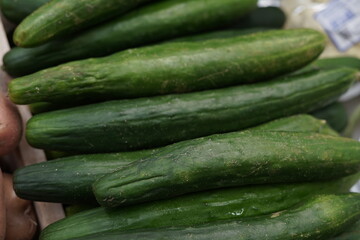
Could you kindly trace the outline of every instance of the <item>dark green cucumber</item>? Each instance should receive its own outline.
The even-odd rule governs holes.
[[[318,118],[326,120],[329,125],[335,130],[338,132],[342,132],[344,130],[348,123],[348,116],[345,108],[343,104],[339,102],[330,105],[326,107],[316,111],[311,114]]]
[[[75,203],[97,203],[92,193],[92,184],[95,180],[108,173],[115,171],[128,164],[147,157],[159,150],[145,150],[143,151],[109,154],[80,155],[63,158],[33,165],[22,168],[16,171],[14,177],[14,188],[18,196],[25,199],[37,199],[41,201],[66,203],[70,204]],[[31,177],[26,180],[27,177]]]
[[[179,93],[218,88],[240,84],[268,80],[275,76],[287,73],[300,68],[316,58],[322,52],[324,45],[324,36],[316,31],[307,29],[296,29],[292,30],[275,30],[231,38],[210,40],[202,42],[173,42],[147,47],[124,51],[105,58],[83,60],[62,65],[11,81],[9,85],[10,98],[14,102],[20,104],[26,104],[38,102],[51,102],[64,104],[78,102],[89,102],[116,99],[141,97],[172,93]]]
[[[112,154],[81,155],[59,159],[42,163],[36,164],[17,170],[14,175],[14,187],[17,195],[25,199],[40,201],[68,203],[96,202],[92,190],[92,185],[95,180],[124,166],[130,163],[147,157],[155,153],[161,149],[155,150],[131,152],[127,152]],[[335,136],[337,135],[324,121],[318,120],[308,115],[299,115],[272,121],[249,130],[252,131],[283,131],[306,132],[313,132]]]
[[[357,71],[350,69],[334,69],[336,70],[319,71],[288,77],[284,77],[268,82],[221,89],[184,94],[161,96],[150,98],[112,101],[45,113],[34,116],[27,124],[26,136],[29,143],[35,147],[52,150],[88,153],[96,153],[115,152],[164,146],[171,143],[213,134],[235,131],[258,125],[271,120],[300,113],[310,112],[325,106],[336,100],[343,93],[348,89],[356,77]]]
[[[156,228],[180,226],[190,226],[222,220],[226,220],[244,218],[268,214],[283,210],[304,201],[308,198],[315,195],[320,194],[342,193],[348,191],[360,175],[353,176],[334,181],[296,184],[283,184],[224,189],[197,193],[167,200],[153,202],[125,208],[108,209],[104,208],[99,208],[83,212],[74,216],[59,221],[46,228],[41,234],[40,240],[66,240],[102,232],[117,230],[123,230],[150,228]]]
[[[219,28],[235,21],[242,16],[256,7],[256,0],[222,0],[221,2],[217,0],[166,0],[143,7],[124,16],[93,28],[79,34],[66,39],[62,39],[50,42],[38,47],[29,49],[25,48],[16,48],[10,51],[4,58],[4,64],[7,71],[13,75],[25,75],[49,67],[75,60],[105,56],[123,50],[187,35]]]
[[[180,227],[136,230],[125,231],[112,231],[72,239],[81,240],[98,240],[96,239],[116,240],[124,239],[131,240],[146,240],[150,239],[163,240],[204,240],[215,239],[240,240],[325,240],[338,234],[355,222],[360,219],[360,194],[344,194],[342,195],[321,195],[311,198],[302,205],[291,208],[290,209],[263,216],[251,217],[243,219],[213,222],[201,225]]]
[[[336,237],[331,239],[332,240],[359,240],[360,238],[360,221],[359,221],[354,224],[348,229],[346,229],[346,231],[340,235]]]
[[[7,19],[15,23],[20,23],[23,19],[34,11],[41,6],[50,1],[51,0],[2,0],[0,1],[1,7],[1,11]]]
[[[101,206],[112,207],[129,205],[156,200],[169,198],[187,193],[219,188],[256,184],[301,182],[333,179],[355,173],[360,170],[360,143],[351,139],[313,133],[243,131],[216,135],[180,142],[169,146],[141,161],[137,161],[99,179],[93,185],[94,195]]]
[[[255,10],[248,16],[240,20],[235,24],[230,27],[246,28],[250,26],[251,27],[257,27],[278,28],[282,28],[284,25],[286,21],[286,16],[282,9],[277,7],[260,7]]]
[[[122,15],[132,9],[142,4],[155,1],[156,0],[93,0],[90,2],[86,0],[79,0],[75,1],[71,0],[52,0],[47,4],[43,5],[22,21],[15,30],[13,38],[15,44],[24,47],[31,47],[36,46],[62,35],[68,35],[77,31],[97,24],[114,17]]]
[[[188,37],[179,38],[172,41],[182,42],[193,41],[202,41],[221,38],[230,38],[248,34],[270,30],[271,29],[259,28],[250,28],[252,29],[234,30],[230,30],[216,31],[203,34],[196,35]],[[32,113],[35,114],[67,108],[73,107],[78,105],[80,105],[76,103],[62,104],[57,104],[44,102],[40,102],[38,103],[34,103],[29,106]]]

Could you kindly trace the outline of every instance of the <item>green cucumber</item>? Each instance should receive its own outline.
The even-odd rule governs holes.
[[[17,195],[25,199],[39,201],[69,203],[96,202],[95,198],[92,192],[92,185],[95,180],[124,166],[130,163],[147,157],[155,153],[161,149],[155,150],[151,150],[110,154],[81,155],[64,158],[33,165],[17,170],[14,175],[14,187]],[[337,136],[337,133],[332,130],[324,121],[318,120],[308,115],[299,115],[272,121],[249,130],[254,131],[283,131],[306,132],[313,132]]]
[[[2,0],[0,1],[1,11],[7,19],[15,23],[20,23],[23,19],[34,11],[41,6],[50,1],[51,0]]]
[[[146,240],[150,239],[163,240],[204,240],[215,239],[238,240],[308,240],[325,240],[338,234],[355,222],[360,219],[360,194],[344,194],[342,195],[321,195],[311,198],[302,205],[291,208],[290,209],[263,216],[259,216],[236,220],[221,221],[188,227],[188,226],[181,227],[150,229],[123,231],[112,231],[72,239],[81,240],[95,240],[99,239],[114,240],[124,239],[131,240]]]
[[[282,77],[272,81],[262,83],[184,94],[161,96],[146,98],[112,101],[50,112],[36,115],[27,124],[26,136],[28,141],[32,146],[49,150],[89,153],[98,153],[115,152],[158,147],[180,141],[218,133],[223,133],[239,130],[258,125],[271,120],[300,113],[310,112],[325,106],[336,100],[343,93],[348,89],[356,77],[358,71],[350,69],[334,69],[336,70],[316,71],[290,77]]]
[[[51,102],[64,104],[78,102],[88,102],[159,95],[171,93],[181,93],[208,89],[212,89],[246,83],[268,80],[272,77],[290,72],[299,68],[313,60],[322,52],[324,45],[324,36],[316,31],[307,29],[295,29],[293,30],[275,30],[231,38],[210,40],[202,42],[173,42],[121,52],[105,58],[83,60],[62,65],[41,71],[34,74],[15,79],[9,83],[10,98],[13,102],[19,104],[26,104],[40,102]]]
[[[299,70],[292,74],[299,74],[310,71],[323,69],[321,70],[327,70],[346,67],[360,70],[360,59],[356,57],[335,57],[331,58],[326,58],[318,59],[307,66]]]
[[[271,7],[262,7],[258,8],[255,10],[248,16],[242,19],[232,26],[230,27],[244,28],[251,27],[255,27],[278,28],[282,28],[284,25],[286,21],[286,16],[282,9],[278,7],[274,7],[270,6]]]
[[[110,207],[129,205],[156,200],[169,198],[188,193],[219,188],[240,186],[252,184],[284,183],[325,180],[333,179],[355,173],[360,170],[360,142],[351,139],[313,133],[273,132],[262,131],[243,131],[216,135],[180,142],[169,146],[141,161],[137,161],[99,179],[93,185],[93,190],[98,203],[103,206]]]
[[[359,240],[360,238],[360,221],[359,221],[354,224],[348,229],[346,229],[346,231],[340,235],[336,237],[331,239],[332,240]]]
[[[348,123],[348,116],[345,108],[343,104],[339,102],[330,105],[323,108],[312,113],[317,118],[326,120],[329,125],[335,130],[338,132],[342,132],[346,127]]]
[[[31,47],[36,46],[62,35],[68,35],[82,29],[95,25],[104,21],[123,14],[136,7],[142,4],[154,1],[155,0],[93,0],[90,2],[86,0],[79,0],[75,1],[71,0],[52,0],[47,4],[43,5],[22,21],[15,30],[13,38],[15,44],[24,47]]]
[[[322,68],[326,67],[327,68],[331,68],[346,67],[358,69],[360,70],[360,59],[356,57],[335,57],[331,58],[324,58],[320,59],[316,62],[315,67]]]
[[[4,58],[4,65],[6,70],[11,74],[16,76],[29,74],[42,69],[54,66],[71,61],[95,57],[102,57],[123,50],[167,40],[174,38],[211,30],[219,28],[235,21],[240,17],[254,9],[256,5],[256,0],[224,0],[220,1],[216,0],[167,0],[150,4],[104,24],[97,26],[79,34],[65,39],[56,40],[34,48],[13,48]]]
[[[226,220],[244,218],[268,214],[286,209],[304,201],[308,198],[315,195],[322,194],[340,193],[348,191],[360,175],[353,176],[333,181],[295,184],[283,184],[224,189],[198,193],[182,196],[176,198],[148,203],[125,208],[108,209],[104,208],[99,208],[83,212],[57,222],[47,227],[41,234],[40,240],[64,240],[104,232],[116,230],[125,230],[149,228],[156,228],[180,226],[190,226],[222,220]]]

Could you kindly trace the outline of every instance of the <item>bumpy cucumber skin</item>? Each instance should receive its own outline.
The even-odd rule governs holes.
[[[150,96],[174,93],[182,93],[208,89],[212,89],[246,83],[268,80],[273,77],[293,71],[307,64],[316,58],[323,50],[325,41],[323,35],[313,30],[305,29],[296,29],[292,30],[277,30],[224,39],[217,39],[200,42],[174,42],[124,51],[105,58],[83,60],[66,64],[38,72],[34,74],[15,79],[9,85],[10,100],[18,104],[26,104],[38,102],[52,102],[56,103],[97,101]]]
[[[160,229],[135,230],[126,232],[116,231],[92,235],[73,239],[80,240],[84,239],[89,240],[105,239],[110,240],[116,239],[139,240],[155,239],[160,240],[203,240],[216,239],[239,240],[257,240],[261,239],[266,240],[325,240],[341,232],[360,218],[360,198],[359,194],[346,194],[342,195],[322,195],[315,197],[308,201],[303,205],[269,215],[263,216],[252,217],[236,221],[222,221],[189,227],[179,227]]]
[[[159,152],[142,161],[135,162],[101,178],[93,184],[94,194],[100,205],[110,207],[129,205],[177,196],[188,193],[218,188],[240,186],[253,184],[303,182],[308,181],[326,180],[344,176],[355,173],[360,170],[360,143],[350,139],[312,133],[306,133],[245,131],[217,135],[181,142],[165,147]]]
[[[343,104],[339,102],[337,102],[316,111],[311,114],[318,118],[326,120],[329,125],[335,130],[338,132],[342,132],[346,127],[348,123],[348,116],[345,108]]]
[[[152,228],[172,227],[179,226],[191,226],[209,222],[258,216],[272,213],[289,208],[296,204],[304,201],[312,196],[320,194],[330,194],[346,192],[359,178],[359,174],[349,177],[327,182],[304,183],[298,184],[283,184],[224,189],[198,193],[182,196],[176,198],[148,203],[131,207],[111,209],[99,208],[83,212],[74,216],[59,221],[46,228],[41,234],[40,240],[65,240],[107,231]]]
[[[240,130],[282,117],[312,111],[320,108],[334,101],[349,88],[356,77],[357,71],[350,69],[337,69],[281,78],[268,82],[214,90],[193,93],[126,100],[112,101],[35,115],[27,124],[26,136],[29,143],[35,147],[51,150],[90,153],[98,153],[115,152],[158,147],[180,141],[218,133],[222,133]]]
[[[126,15],[83,32],[70,38],[53,41],[32,49],[20,48],[16,48],[10,51],[4,58],[4,65],[6,70],[13,75],[25,75],[49,67],[58,65],[66,62],[93,57],[98,57],[105,56],[123,50],[187,35],[210,30],[232,23],[245,14],[253,10],[256,6],[256,0],[222,0],[221,2],[216,0],[167,0],[145,6]]]
[[[18,170],[14,173],[14,187],[17,195],[25,199],[48,202],[73,203],[96,202],[95,198],[92,192],[92,185],[94,181],[101,177],[118,169],[131,162],[137,161],[156,153],[159,149],[153,149],[134,152],[110,154],[82,155],[74,156],[32,165]],[[330,135],[339,136],[324,121],[318,120],[308,115],[299,115],[273,121],[256,127],[248,131],[282,131],[305,132],[313,132]]]
[[[75,1],[71,0],[52,0],[47,4],[43,5],[22,21],[15,30],[13,38],[15,45],[23,47],[30,47],[37,46],[61,35],[72,33],[76,31],[99,23],[125,13],[130,10],[140,5],[154,0],[93,0],[90,2],[86,0],[79,0]]]
[[[34,11],[41,6],[50,1],[51,0],[2,0],[0,1],[1,7],[1,11],[7,19],[15,23],[20,23],[23,19]]]

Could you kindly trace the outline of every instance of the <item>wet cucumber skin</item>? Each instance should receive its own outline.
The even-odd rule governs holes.
[[[100,153],[125,151],[159,147],[184,140],[220,133],[235,131],[258,125],[275,119],[300,113],[309,112],[322,107],[334,101],[349,88],[356,77],[357,71],[349,69],[337,69],[324,71],[316,71],[296,76],[280,78],[272,81],[228,88],[191,93],[125,100],[111,101],[35,115],[27,124],[26,136],[29,143],[35,147],[50,150],[89,153]]]
[[[123,239],[132,240],[145,240],[149,239],[166,240],[203,240],[216,239],[239,240],[257,240],[261,239],[266,240],[326,240],[342,232],[348,227],[360,218],[360,198],[359,194],[346,194],[342,195],[320,195],[309,200],[302,205],[283,211],[264,216],[252,217],[235,221],[222,221],[189,227],[182,227],[136,230],[126,232],[120,231],[112,231],[73,239],[80,240],[98,240],[102,239],[113,240]]]
[[[322,194],[326,194],[345,193],[359,179],[360,175],[356,175],[331,181],[310,183],[290,184],[277,184],[271,185],[224,189],[196,193],[166,200],[137,205],[132,207],[111,209],[101,208],[89,210],[57,222],[46,228],[41,234],[40,240],[65,240],[107,231],[152,228],[172,227],[181,226],[192,226],[209,222],[215,222],[221,220],[241,219],[268,214],[284,210],[304,201],[315,195]]]
[[[144,97],[174,93],[182,93],[226,87],[246,83],[250,83],[269,80],[273,77],[291,72],[300,68],[312,61],[322,52],[325,43],[324,36],[315,30],[305,29],[294,29],[292,30],[275,30],[231,38],[215,39],[204,41],[172,42],[141,48],[127,50],[104,58],[91,59],[73,62],[44,70],[30,75],[15,79],[9,84],[9,92],[11,100],[18,104],[27,104],[39,102],[65,103],[87,103],[118,99]]]
[[[161,148],[157,149],[145,150],[140,151],[109,154],[89,154],[73,156],[37,164],[25,167],[16,171],[14,177],[14,187],[17,195],[25,199],[37,201],[54,202],[66,203],[70,204],[87,202],[89,203],[96,202],[95,198],[92,192],[92,185],[95,180],[124,166],[135,161],[143,159],[150,156],[161,150]],[[283,131],[306,132],[314,132],[336,136],[338,135],[323,121],[316,119],[308,115],[298,115],[280,119],[249,129],[249,131]]]

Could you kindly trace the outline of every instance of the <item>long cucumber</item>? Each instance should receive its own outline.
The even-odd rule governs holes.
[[[133,11],[123,16],[106,23],[102,24],[73,36],[63,39],[55,40],[40,46],[33,48],[13,48],[4,58],[5,69],[11,74],[16,75],[25,75],[49,67],[75,60],[105,56],[123,50],[150,44],[192,34],[208,31],[236,22],[241,17],[255,9],[256,4],[256,0],[222,0],[221,2],[217,0],[165,0],[156,2]]]
[[[295,184],[284,184],[257,186],[216,190],[205,192],[196,193],[166,200],[148,203],[125,208],[108,209],[104,208],[99,208],[86,211],[56,222],[45,229],[41,234],[40,240],[66,240],[98,233],[117,230],[124,230],[151,228],[157,228],[181,226],[192,226],[209,222],[215,222],[221,220],[241,219],[268,214],[284,210],[304,201],[315,195],[322,194],[345,193],[359,179],[360,175],[356,175],[333,181]]]
[[[283,211],[263,216],[251,217],[244,219],[214,222],[196,226],[188,227],[182,227],[136,230],[126,232],[120,231],[112,231],[73,239],[80,240],[101,240],[99,239],[116,240],[122,239],[133,240],[164,239],[169,240],[203,240],[216,239],[239,240],[257,240],[261,239],[266,240],[325,240],[338,234],[345,230],[348,226],[360,219],[360,194],[345,194],[343,195],[321,195],[313,198],[307,201],[302,205]]]
[[[168,198],[184,194],[206,190],[255,184],[284,183],[325,180],[333,179],[355,173],[360,170],[360,143],[354,140],[340,137],[310,133],[243,131],[216,135],[180,142],[169,146],[141,161],[137,161],[99,179],[93,185],[94,193],[97,200],[102,206],[111,207],[128,205]]]
[[[356,78],[358,71],[350,69],[333,69],[335,70],[316,71],[289,77],[284,77],[268,82],[185,94],[171,95],[137,99],[112,101],[45,113],[34,116],[27,124],[26,136],[29,143],[35,147],[52,150],[88,153],[95,153],[116,152],[159,147],[180,141],[218,133],[224,133],[243,129],[286,116],[313,111],[329,104],[334,101],[349,88]]]
[[[13,38],[15,44],[24,47],[29,47],[36,46],[62,35],[67,35],[74,32],[97,24],[114,17],[122,15],[132,9],[142,4],[155,1],[153,0],[93,0],[90,2],[86,0],[52,0],[47,4],[43,5],[22,21],[20,25],[15,30]]]
[[[17,195],[25,199],[39,201],[69,203],[97,202],[92,192],[92,185],[95,180],[124,166],[130,163],[147,157],[154,154],[162,149],[154,149],[150,150],[109,154],[81,155],[58,159],[25,167],[16,171],[14,177],[14,187]],[[332,130],[324,121],[318,120],[308,115],[299,115],[272,121],[249,130],[252,131],[282,131],[305,132],[313,132],[337,136],[337,133]]]
[[[128,50],[103,58],[83,60],[70,63],[38,72],[34,74],[15,79],[9,83],[9,91],[11,100],[18,104],[26,104],[40,102],[66,103],[83,102],[87,103],[97,101],[130,98],[188,92],[225,87],[245,83],[250,83],[267,80],[279,75],[291,72],[313,61],[322,51],[325,43],[323,35],[313,30],[305,29],[295,29],[291,30],[275,30],[231,38],[210,40],[201,42],[171,42],[148,47]]]

